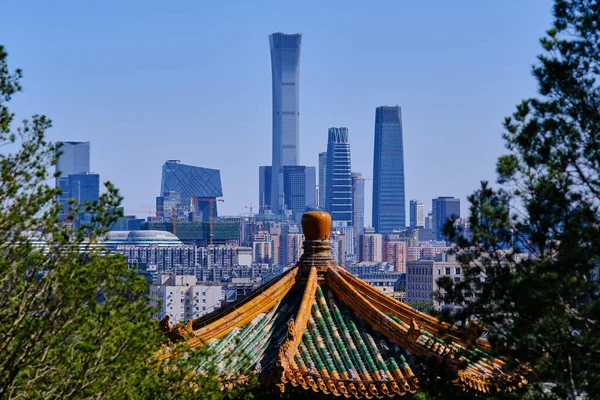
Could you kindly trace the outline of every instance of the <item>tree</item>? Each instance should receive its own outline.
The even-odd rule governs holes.
[[[4,47],[0,46],[0,142],[6,151],[0,154],[0,398],[42,398],[46,399],[79,398],[197,398],[200,391],[203,398],[222,398],[221,382],[206,350],[193,350],[184,346],[171,346],[175,356],[170,361],[158,362],[157,353],[165,341],[157,325],[151,318],[154,311],[147,303],[147,286],[145,280],[128,270],[123,258],[116,255],[105,255],[100,243],[108,228],[120,215],[117,208],[121,200],[117,190],[109,183],[97,203],[71,204],[67,214],[72,216],[84,210],[92,215],[91,223],[76,230],[58,222],[61,205],[55,200],[60,191],[47,185],[52,166],[56,164],[59,148],[45,139],[45,131],[51,127],[51,121],[44,116],[36,115],[16,129],[12,128],[15,116],[6,107],[12,96],[21,90],[21,70],[10,72]],[[202,373],[195,372],[199,364],[206,365]],[[45,239],[45,246],[38,246],[40,237]],[[233,375],[232,382],[242,377]]]
[[[529,363],[533,369],[530,378],[535,396],[551,398],[600,398],[600,309],[598,272],[600,256],[600,3],[596,0],[555,0],[553,26],[541,40],[544,51],[532,71],[539,84],[539,96],[521,102],[511,117],[506,118],[504,139],[511,154],[500,157],[497,164],[498,188],[494,189],[486,182],[469,198],[472,240],[467,240],[448,224],[447,233],[460,244],[465,279],[458,285],[443,278],[439,284],[447,292],[445,300],[463,305],[452,318],[464,321],[470,316],[476,317],[486,328],[493,345],[520,363]],[[516,253],[527,251],[530,256],[523,258]]]
[[[413,308],[417,310],[425,313],[429,315],[434,315],[434,310],[433,303],[429,301],[419,300],[415,300],[417,301],[408,301],[407,304]]]

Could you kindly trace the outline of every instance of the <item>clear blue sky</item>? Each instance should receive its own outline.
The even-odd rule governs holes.
[[[433,196],[448,195],[461,197],[463,213],[467,210],[466,198],[482,180],[494,180],[495,159],[505,151],[501,137],[503,119],[521,99],[535,94],[536,84],[529,70],[541,50],[537,40],[551,26],[551,4],[550,0],[452,1],[379,0],[375,1],[74,1],[3,1],[0,7],[0,42],[8,48],[10,65],[23,68],[25,93],[15,97],[12,107],[20,119],[37,112],[48,115],[55,123],[49,134],[51,140],[91,141],[93,171],[120,187],[126,211],[140,215],[159,193],[161,165],[168,159],[221,170],[225,202],[219,213],[231,215],[246,212],[244,206],[258,201],[258,166],[271,163],[271,79],[268,34],[277,31],[303,33],[300,74],[300,147],[302,164],[317,166],[317,154],[326,149],[328,126],[347,126],[350,134],[353,170],[371,178],[375,106],[401,104],[403,113],[407,199],[418,198],[430,209]],[[368,180],[365,216],[370,223],[372,185]]]

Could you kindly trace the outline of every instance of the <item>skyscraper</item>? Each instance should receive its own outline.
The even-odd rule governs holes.
[[[271,210],[271,194],[272,174],[271,176],[272,166],[259,166],[259,213],[264,214],[267,210]]]
[[[287,212],[290,212],[293,220],[298,224],[300,224],[302,216],[308,208],[314,208],[316,205],[316,174],[315,167],[301,166],[285,166],[283,169],[283,184],[284,202]]]
[[[320,209],[325,209],[326,205],[326,184],[327,156],[327,152],[319,153],[318,176],[319,174],[318,191],[318,196],[319,200],[318,205]]]
[[[396,228],[405,228],[406,222],[404,172],[403,141],[401,110],[400,106],[383,106],[376,109],[374,148],[373,200],[372,219],[373,226],[378,233],[387,234]]]
[[[454,216],[455,217],[460,218],[460,199],[452,197],[442,196],[432,200],[432,225],[434,240],[445,240],[446,238],[443,232],[444,226],[448,219]]]
[[[161,198],[165,196],[172,198],[178,194],[181,200],[180,204],[188,206],[192,204],[192,197],[196,203],[192,205],[195,208],[196,214],[201,213],[202,217],[202,221],[208,222],[210,213],[210,203],[213,202],[213,217],[218,216],[216,198],[223,196],[219,170],[205,168],[182,164],[179,160],[169,160],[162,166],[161,192],[156,204],[165,203]],[[157,214],[162,215],[165,209],[157,209]]]
[[[63,210],[68,209],[68,200],[70,196],[69,175],[82,174],[86,174],[90,173],[90,142],[79,142],[70,141],[66,142],[58,142],[60,154],[57,161],[56,171],[61,173],[60,177],[56,178],[55,185],[63,191],[57,200],[63,205]]]
[[[327,157],[326,182],[326,210],[331,214],[332,222],[341,221],[346,221],[348,226],[353,223],[352,206],[353,195],[351,170],[350,147],[347,128],[343,127],[341,128],[329,128],[328,134]]]
[[[69,198],[75,199],[78,203],[82,205],[87,201],[91,203],[99,201],[99,191],[100,183],[98,174],[84,173],[79,174],[73,174],[68,176]]]
[[[364,227],[364,200],[365,180],[361,173],[353,172],[352,175],[353,201],[353,218],[354,234],[356,238],[363,233]]]
[[[425,228],[425,219],[424,204],[418,200],[410,200],[409,206],[410,216],[410,227],[418,227]]]
[[[299,71],[301,34],[272,33],[269,37],[271,57],[272,78],[272,170],[271,199],[273,212],[277,214],[284,210],[283,179],[283,166],[297,166],[299,162]]]
[[[60,147],[59,151],[61,153],[57,161],[56,170],[61,172],[61,177],[66,177],[70,175],[90,172],[90,142],[59,142]]]

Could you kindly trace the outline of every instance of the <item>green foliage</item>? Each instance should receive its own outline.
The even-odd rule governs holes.
[[[117,208],[121,200],[117,190],[109,183],[97,203],[80,205],[72,203],[68,213],[72,215],[84,210],[93,214],[92,223],[77,230],[59,224],[60,205],[55,198],[60,192],[46,184],[53,176],[48,172],[56,163],[58,148],[44,139],[44,132],[52,126],[50,120],[37,114],[13,131],[14,116],[6,106],[12,95],[20,91],[21,71],[11,72],[7,66],[5,49],[0,45],[0,143],[6,150],[0,156],[0,398],[38,398],[51,399],[74,398],[174,398],[222,398],[222,384],[206,350],[194,350],[181,346],[172,346],[175,361],[159,362],[156,354],[165,340],[151,317],[154,311],[147,303],[147,283],[128,268],[124,259],[115,255],[106,255],[99,244],[111,224],[120,216]],[[36,246],[36,238],[46,239],[46,246]],[[248,393],[238,390],[228,392],[243,397]],[[206,365],[202,373],[195,372],[200,363]],[[241,378],[233,375],[231,383]]]
[[[415,300],[417,301],[408,301],[407,304],[413,308],[417,310],[425,313],[429,315],[434,315],[434,310],[433,303],[429,301],[419,300]]]
[[[453,318],[464,321],[469,315],[477,316],[489,331],[489,338],[497,348],[521,363],[529,363],[534,369],[530,376],[530,398],[575,398],[582,395],[600,399],[600,307],[598,273],[600,253],[600,3],[596,0],[556,0],[554,8],[554,26],[541,41],[544,51],[532,72],[539,84],[539,96],[522,102],[511,117],[506,118],[504,139],[511,154],[499,158],[497,166],[499,189],[493,189],[485,182],[470,198],[472,241],[461,237],[448,225],[447,232],[459,243],[462,250],[460,258],[464,264],[465,280],[456,284],[445,279],[439,283],[447,292],[446,299],[464,306]],[[505,249],[514,245],[529,252],[531,257],[523,258]]]

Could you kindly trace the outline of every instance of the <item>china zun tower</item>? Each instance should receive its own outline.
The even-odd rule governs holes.
[[[385,234],[389,233],[394,229],[405,228],[406,224],[404,169],[403,144],[403,136],[401,110],[400,106],[383,106],[376,109],[374,152],[373,196],[372,223],[377,233]]]
[[[271,208],[276,215],[282,212],[285,204],[283,183],[284,179],[284,166],[298,166],[299,154],[299,70],[301,39],[301,34],[272,33],[269,37],[271,57],[272,77],[272,158],[271,189]]]

